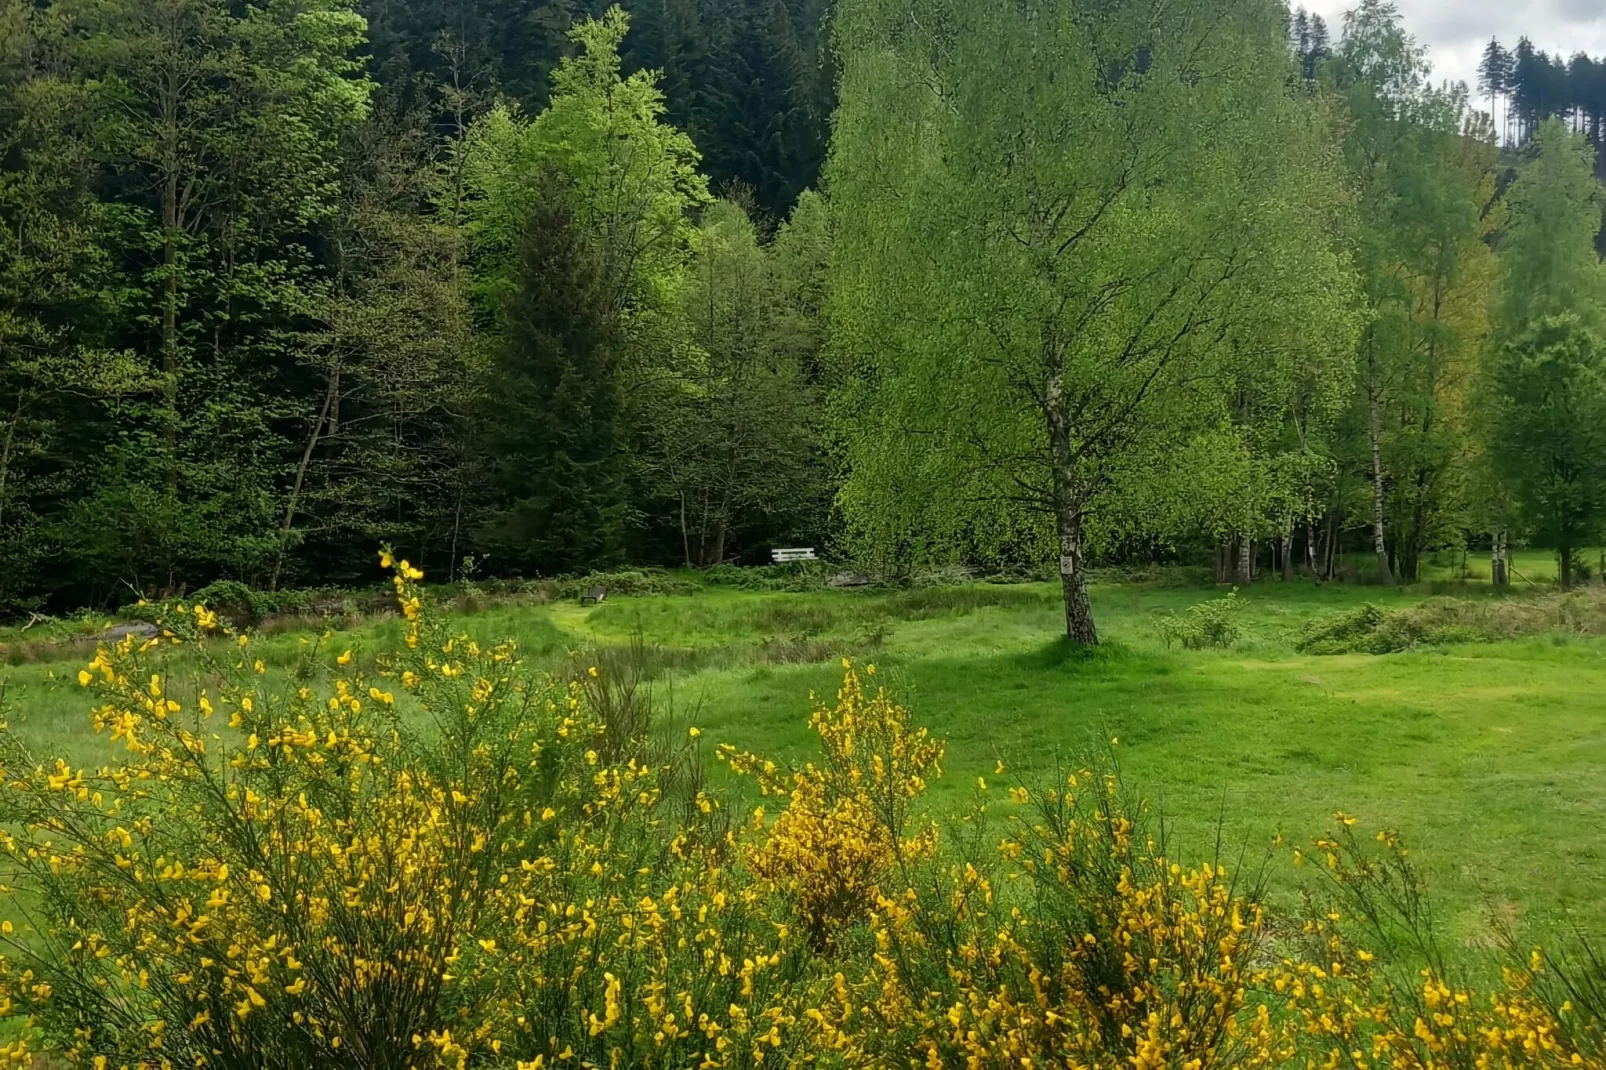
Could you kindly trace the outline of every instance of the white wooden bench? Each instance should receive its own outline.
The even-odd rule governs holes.
[[[801,561],[815,561],[819,560],[814,547],[806,548],[785,548],[772,550],[772,558],[776,564]]]

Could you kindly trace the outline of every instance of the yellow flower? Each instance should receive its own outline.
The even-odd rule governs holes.
[[[690,738],[695,739],[699,738],[701,735],[701,730],[693,725],[688,731]]]
[[[337,663],[341,666],[349,665],[353,659],[353,652],[349,649],[337,657]]]
[[[90,684],[92,677],[90,673],[86,670],[80,670],[78,674],[78,679],[80,686],[86,687]]]
[[[387,569],[392,567],[393,563],[393,559],[390,553],[384,550],[380,550],[379,555],[380,568]]]

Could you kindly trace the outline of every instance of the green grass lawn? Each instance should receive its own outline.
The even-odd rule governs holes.
[[[843,654],[866,660],[950,746],[946,777],[932,793],[937,807],[957,805],[1000,756],[1016,769],[1045,771],[1111,739],[1126,775],[1168,815],[1181,856],[1195,860],[1212,855],[1219,825],[1229,849],[1258,859],[1277,832],[1301,842],[1329,828],[1335,809],[1403,830],[1441,903],[1446,931],[1468,946],[1487,941],[1490,911],[1515,920],[1535,939],[1577,924],[1599,934],[1606,923],[1606,639],[1551,636],[1386,655],[1301,656],[1290,639],[1310,618],[1367,601],[1406,605],[1424,595],[1373,588],[1267,582],[1242,592],[1246,636],[1229,651],[1166,649],[1152,616],[1221,595],[1213,589],[1099,585],[1092,598],[1107,644],[1091,657],[1072,655],[1054,638],[1062,623],[1056,590],[1049,585],[971,586],[937,590],[762,593],[712,588],[694,595],[613,599],[594,609],[567,604],[494,608],[461,619],[475,637],[516,636],[536,660],[562,661],[572,649],[622,647],[639,635],[665,671],[655,684],[657,700],[702,727],[708,740],[795,757],[809,754],[809,693],[833,694]],[[111,754],[89,734],[85,698],[73,681],[76,659],[0,667],[17,726],[39,748],[87,764]],[[332,638],[370,657],[400,626],[386,619]],[[269,664],[288,665],[305,636],[287,633],[261,641]]]

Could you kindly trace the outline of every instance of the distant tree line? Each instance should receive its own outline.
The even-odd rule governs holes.
[[[1547,117],[1562,117],[1574,131],[1585,134],[1599,154],[1606,131],[1606,56],[1598,60],[1580,51],[1567,58],[1559,52],[1553,56],[1537,48],[1525,36],[1509,51],[1495,38],[1486,46],[1479,67],[1478,92],[1489,101],[1490,113],[1505,140],[1521,143],[1533,136]]]

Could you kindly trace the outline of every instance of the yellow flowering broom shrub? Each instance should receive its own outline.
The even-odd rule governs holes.
[[[93,721],[123,757],[91,771],[27,755],[11,733],[3,736],[0,846],[19,924],[7,923],[4,997],[55,1052],[92,1067],[301,1067],[742,1065],[757,1051],[779,1050],[786,1003],[770,998],[801,969],[797,950],[725,873],[731,845],[684,815],[713,811],[711,799],[665,799],[673,768],[643,736],[629,741],[597,717],[579,682],[566,686],[523,671],[511,643],[488,648],[445,632],[424,607],[413,567],[393,564],[407,634],[370,680],[347,652],[335,658],[328,684],[271,683],[245,637],[219,642],[220,622],[203,606],[165,624],[160,638],[104,649],[80,678],[97,702]],[[208,686],[181,698],[166,661],[177,647],[194,652]]]
[[[1421,895],[1392,835],[1371,854],[1345,825],[1312,851],[1327,884],[1301,918],[1271,918],[1258,882],[1217,863],[1189,868],[1171,860],[1158,827],[1112,772],[1083,770],[1009,788],[1007,801],[981,783],[972,808],[939,826],[921,800],[940,768],[943,746],[849,664],[836,699],[813,713],[819,757],[796,767],[722,746],[717,755],[777,808],[730,823],[701,777],[696,730],[676,741],[592,669],[569,682],[525,669],[512,643],[485,647],[446,630],[425,605],[416,568],[385,556],[407,624],[401,641],[374,663],[313,645],[289,677],[268,673],[246,637],[232,636],[205,606],[186,609],[155,639],[104,648],[81,676],[111,758],[91,770],[28,754],[12,732],[0,732],[0,861],[10,905],[0,932],[0,1012],[25,1023],[0,1056],[26,1064],[34,1044],[75,1066],[106,1068],[558,1068],[821,1066],[1205,1070],[1213,1067],[1496,1068],[1600,1066],[1598,1002],[1567,997],[1593,990],[1540,958],[1515,964],[1495,990],[1477,990],[1413,934]]]
[[[755,779],[761,796],[786,800],[772,825],[766,826],[762,806],[754,812],[752,840],[742,855],[753,878],[787,903],[815,950],[825,950],[836,933],[868,918],[882,890],[899,879],[907,880],[910,866],[933,855],[937,841],[937,827],[914,810],[933,776],[939,776],[944,745],[910,723],[909,713],[882,690],[866,697],[858,674],[846,660],[844,681],[833,706],[819,706],[811,716],[811,726],[820,739],[821,761],[783,773],[774,761],[722,745],[718,755],[735,773]]]

